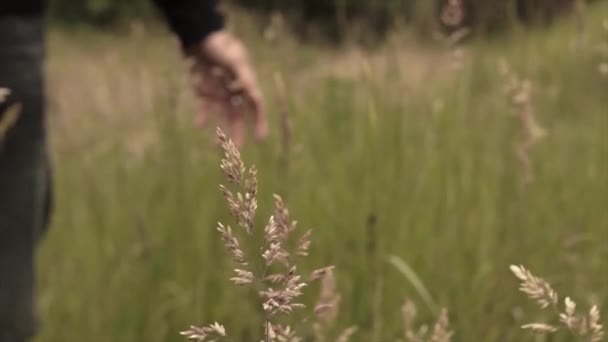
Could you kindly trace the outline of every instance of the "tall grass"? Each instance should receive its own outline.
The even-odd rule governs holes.
[[[449,308],[454,341],[532,341],[532,336],[516,327],[543,318],[531,315],[514,289],[518,286],[505,266],[523,263],[549,278],[558,292],[567,292],[579,301],[592,303],[607,311],[608,203],[607,82],[596,70],[602,59],[590,47],[603,37],[600,23],[607,6],[599,3],[588,12],[589,50],[571,48],[577,26],[567,19],[549,31],[521,33],[493,42],[473,42],[465,48],[460,66],[454,68],[449,51],[405,43],[399,35],[377,51],[350,50],[340,54],[309,46],[299,46],[286,39],[270,46],[240,24],[258,62],[268,95],[272,94],[274,73],[282,75],[288,94],[284,105],[291,124],[289,156],[281,153],[280,119],[271,107],[276,124],[268,144],[248,145],[242,153],[259,169],[260,193],[281,192],[302,225],[314,228],[315,239],[304,267],[333,263],[342,300],[336,326],[358,325],[357,341],[387,341],[402,335],[398,312],[404,297],[419,299],[416,288],[386,261],[393,254],[408,264],[438,304]],[[57,204],[53,226],[39,255],[41,310],[45,324],[40,341],[73,341],[85,338],[96,341],[181,341],[177,332],[192,323],[221,321],[239,341],[259,332],[260,312],[247,291],[230,290],[231,268],[213,226],[229,217],[217,193],[219,152],[209,144],[213,130],[192,127],[193,106],[179,57],[167,37],[138,30],[128,38],[89,33],[52,35],[49,64]],[[535,116],[549,134],[530,151],[534,182],[524,182],[516,152],[521,128],[495,63],[504,57],[518,74],[531,80],[534,87]],[[271,199],[259,198],[259,211],[270,212]],[[418,316],[427,321],[434,314],[422,308]],[[304,295],[303,303],[315,303],[314,295]]]

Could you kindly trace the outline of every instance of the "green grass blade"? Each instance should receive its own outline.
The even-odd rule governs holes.
[[[388,257],[388,262],[396,268],[407,280],[412,286],[426,305],[429,310],[435,315],[439,314],[438,313],[438,306],[433,299],[430,293],[424,284],[413,269],[407,264],[404,260],[397,256],[392,255]]]

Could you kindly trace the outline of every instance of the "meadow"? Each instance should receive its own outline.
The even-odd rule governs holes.
[[[272,134],[266,143],[245,145],[242,158],[259,169],[259,230],[273,209],[273,192],[282,195],[302,229],[313,229],[311,250],[303,271],[334,264],[341,301],[335,331],[354,325],[360,328],[352,341],[394,341],[402,332],[401,305],[406,297],[413,298],[422,320],[432,322],[439,306],[448,308],[455,341],[572,341],[568,335],[537,339],[519,326],[546,317],[517,290],[518,283],[509,270],[510,264],[523,264],[549,280],[560,294],[567,294],[583,306],[594,303],[608,313],[608,77],[599,70],[608,59],[607,3],[597,3],[589,8],[582,32],[573,17],[566,17],[546,28],[519,29],[490,39],[472,38],[456,48],[440,42],[419,41],[408,29],[396,30],[380,45],[369,49],[350,43],[338,49],[319,43],[302,44],[288,34],[279,34],[270,42],[250,20],[240,20],[230,23],[251,48],[269,107]],[[40,312],[45,324],[38,341],[184,341],[179,332],[191,324],[222,322],[237,342],[260,333],[260,313],[249,293],[229,282],[233,267],[216,230],[216,221],[231,222],[218,186],[224,181],[219,168],[221,153],[212,143],[215,123],[201,129],[192,124],[197,106],[189,90],[186,68],[171,36],[160,27],[135,24],[126,34],[52,29],[49,42],[48,79],[51,136],[55,170],[56,209],[52,227],[38,255]],[[430,302],[391,261],[396,258],[413,270],[431,296]],[[504,90],[511,84],[500,67],[531,81],[522,95]],[[532,113],[539,127],[533,126],[534,143],[520,151],[530,132],[521,113]],[[304,302],[313,307],[319,289],[316,285],[306,288]]]

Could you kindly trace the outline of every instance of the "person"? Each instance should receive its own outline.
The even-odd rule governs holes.
[[[34,264],[36,248],[48,227],[52,206],[51,170],[47,148],[44,75],[45,37],[44,30],[46,5],[43,0],[1,0],[0,5],[0,88],[8,89],[6,98],[0,101],[0,140],[0,342],[23,342],[36,335],[39,329],[36,309]],[[169,27],[178,37],[185,56],[194,61],[192,70],[197,94],[220,109],[220,114],[230,125],[228,130],[237,143],[242,143],[245,131],[245,115],[252,113],[255,117],[254,131],[257,138],[263,139],[267,133],[267,126],[262,98],[246,49],[242,42],[224,28],[224,18],[218,9],[216,0],[153,0],[162,13]],[[14,109],[16,104],[20,110],[13,123],[5,114]],[[204,118],[209,114],[205,111],[200,114]]]

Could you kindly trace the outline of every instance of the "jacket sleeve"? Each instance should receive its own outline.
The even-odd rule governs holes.
[[[224,18],[217,8],[218,0],[153,0],[163,14],[170,28],[180,39],[183,49],[186,50],[198,43],[211,33],[218,30],[222,29],[224,25]]]

